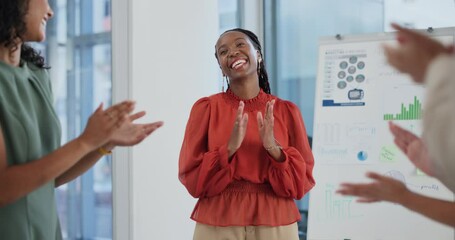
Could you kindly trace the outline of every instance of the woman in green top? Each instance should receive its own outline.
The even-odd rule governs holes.
[[[162,122],[135,124],[131,122],[145,115],[144,111],[130,115],[134,108],[134,102],[126,101],[104,110],[101,104],[89,119],[83,133],[75,139],[60,147],[60,125],[52,105],[52,95],[49,77],[42,57],[33,49],[23,43],[30,41],[42,42],[45,38],[46,23],[54,15],[47,0],[1,0],[0,5],[0,238],[8,240],[54,240],[62,238],[57,217],[54,195],[54,188],[76,178],[92,166],[105,154],[116,146],[131,146],[140,142],[160,126]]]

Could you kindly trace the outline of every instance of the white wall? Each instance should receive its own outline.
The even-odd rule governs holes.
[[[132,224],[131,222],[133,240],[142,240],[155,239],[160,240],[191,239],[195,224],[189,217],[196,201],[188,193],[178,180],[178,158],[187,119],[192,105],[198,98],[218,92],[218,73],[219,69],[214,56],[214,46],[218,37],[218,20],[217,1],[209,0],[198,1],[178,0],[133,0],[131,4],[131,41],[131,98],[137,101],[137,109],[147,110],[147,121],[163,120],[165,125],[143,143],[132,149],[131,188]]]

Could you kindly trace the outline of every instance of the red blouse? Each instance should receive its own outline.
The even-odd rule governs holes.
[[[194,104],[188,121],[179,159],[179,178],[192,196],[199,199],[191,216],[193,220],[202,223],[217,226],[240,226],[259,225],[274,226],[287,225],[300,220],[300,214],[293,199],[299,199],[313,187],[315,183],[312,174],[314,163],[313,157],[308,141],[301,113],[295,104],[265,93],[261,90],[255,98],[248,100],[243,100],[245,104],[244,112],[249,114],[246,135],[240,147],[229,162],[228,158],[227,145],[235,120],[240,99],[229,90],[225,93],[221,93],[200,99]],[[257,112],[261,111],[264,115],[266,102],[276,98],[274,106],[274,134],[277,141],[282,147],[285,158],[285,162],[278,162],[270,156],[264,148],[259,134],[256,117]]]

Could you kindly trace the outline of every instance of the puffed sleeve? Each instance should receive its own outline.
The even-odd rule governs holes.
[[[211,109],[209,98],[202,98],[195,103],[192,109],[188,120],[179,158],[179,179],[191,195],[196,198],[213,196],[222,192],[233,179],[234,166],[230,163],[237,157],[235,153],[230,162],[228,158],[227,144],[212,150],[208,151],[208,136],[210,115]]]
[[[287,131],[289,144],[287,146],[283,146],[282,151],[285,157],[284,162],[278,162],[268,154],[268,157],[271,163],[268,171],[270,183],[274,191],[278,196],[287,197],[291,197],[295,199],[299,199],[313,187],[315,183],[312,173],[314,162],[313,156],[309,144],[302,116],[298,108],[295,104],[286,101],[282,106],[283,108],[280,114],[287,119],[283,119],[288,123]]]

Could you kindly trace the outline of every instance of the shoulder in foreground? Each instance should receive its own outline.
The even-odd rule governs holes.
[[[24,63],[23,64],[30,70],[32,75],[36,75],[39,79],[48,79],[49,77],[49,75],[48,68],[42,67],[37,66],[35,63],[28,61],[24,61]]]
[[[25,66],[31,70],[36,71],[44,69],[38,66],[34,63],[33,62],[22,59],[21,60],[21,65]]]

